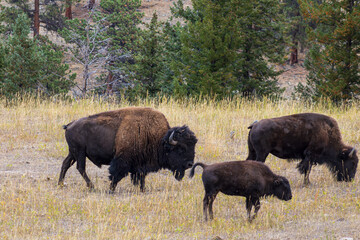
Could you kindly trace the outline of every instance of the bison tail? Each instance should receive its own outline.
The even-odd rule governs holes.
[[[66,130],[74,121],[71,122],[66,125],[63,125],[62,128]]]
[[[252,128],[254,125],[255,124],[259,121],[255,120],[249,127],[248,125],[248,129],[252,129]]]
[[[203,169],[206,168],[207,165],[203,163],[199,162],[198,162],[194,164],[191,169],[189,176],[189,178],[192,178],[193,177],[195,172],[195,168],[198,166],[201,166]]]

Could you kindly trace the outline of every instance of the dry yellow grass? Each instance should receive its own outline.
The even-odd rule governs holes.
[[[0,239],[212,239],[218,236],[224,239],[339,239],[343,237],[359,238],[360,206],[359,172],[352,183],[336,182],[324,166],[315,166],[310,176],[312,184],[304,189],[302,185],[302,176],[295,170],[296,162],[289,162],[269,156],[266,162],[275,173],[285,176],[289,179],[293,193],[293,200],[286,202],[271,198],[261,200],[262,205],[257,218],[251,224],[247,222],[244,198],[226,196],[220,193],[214,203],[215,220],[204,223],[202,212],[202,200],[204,192],[201,180],[201,170],[196,171],[195,177],[190,180],[187,176],[180,182],[176,181],[170,172],[165,170],[148,175],[146,179],[146,192],[142,193],[130,183],[129,176],[120,182],[114,194],[107,194],[109,185],[107,166],[100,169],[87,160],[87,171],[96,186],[94,191],[88,191],[84,181],[74,166],[70,168],[65,179],[66,186],[62,188],[57,187],[58,176],[62,162],[67,153],[67,146],[61,126],[77,118],[103,111],[129,106],[128,102],[120,103],[91,99],[68,103],[61,101],[50,101],[40,102],[30,98],[15,106],[6,106],[4,101],[0,99]],[[284,101],[273,103],[267,100],[257,101],[236,100],[219,102],[190,100],[183,103],[170,99],[165,99],[159,103],[146,100],[135,105],[153,107],[164,113],[172,126],[187,124],[195,133],[199,140],[196,149],[196,160],[208,163],[223,161],[245,159],[247,155],[247,128],[254,120],[302,112],[318,112],[332,116],[338,121],[345,143],[358,147],[360,133],[359,104],[344,108],[323,104],[315,106],[292,101]],[[236,131],[233,139],[228,138],[231,131]]]

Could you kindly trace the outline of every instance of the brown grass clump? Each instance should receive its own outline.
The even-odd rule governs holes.
[[[181,182],[177,182],[170,172],[165,170],[147,176],[145,194],[132,185],[128,176],[119,183],[115,194],[107,194],[109,184],[107,166],[100,169],[87,160],[87,171],[95,186],[95,191],[89,191],[84,181],[74,166],[70,168],[65,179],[66,187],[58,188],[57,182],[62,162],[67,154],[67,146],[61,126],[75,119],[103,111],[129,106],[128,102],[120,103],[91,99],[68,103],[64,101],[38,101],[32,98],[26,99],[14,105],[6,105],[4,100],[0,100],[0,154],[1,158],[0,171],[0,239],[213,239],[217,237],[223,239],[339,239],[343,237],[357,238],[360,224],[360,207],[359,172],[352,183],[336,182],[326,167],[316,165],[309,176],[312,183],[309,187],[303,187],[302,178],[295,168],[297,162],[290,162],[269,156],[266,162],[274,172],[288,178],[292,188],[293,200],[286,202],[272,198],[264,199],[258,217],[250,224],[247,220],[244,198],[219,194],[214,205],[215,219],[207,223],[203,221],[202,202],[204,192],[201,180],[201,171],[197,171],[194,179],[184,178]],[[330,115],[338,121],[345,143],[360,148],[358,144],[360,135],[359,102],[349,107],[336,107],[327,104],[309,105],[294,101],[285,101],[273,102],[266,100],[249,101],[240,99],[220,102],[210,100],[178,102],[172,99],[163,99],[159,102],[149,101],[140,101],[135,105],[153,107],[164,113],[172,126],[187,124],[195,133],[199,141],[196,147],[196,160],[208,163],[245,159],[247,155],[247,127],[255,120],[302,112],[316,112]],[[234,137],[230,139],[230,131],[235,131]]]

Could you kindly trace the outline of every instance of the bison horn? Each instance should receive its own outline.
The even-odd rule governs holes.
[[[352,149],[348,156],[351,158],[354,152],[355,152],[355,148],[352,148]]]
[[[171,145],[175,145],[179,142],[177,140],[176,142],[173,138],[174,132],[176,131],[173,131],[170,136],[169,138],[169,142]]]

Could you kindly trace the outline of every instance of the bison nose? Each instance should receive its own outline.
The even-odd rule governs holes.
[[[292,199],[292,195],[291,194],[289,195],[287,200],[291,200]]]
[[[186,168],[191,168],[193,165],[193,163],[189,162],[186,164]]]

